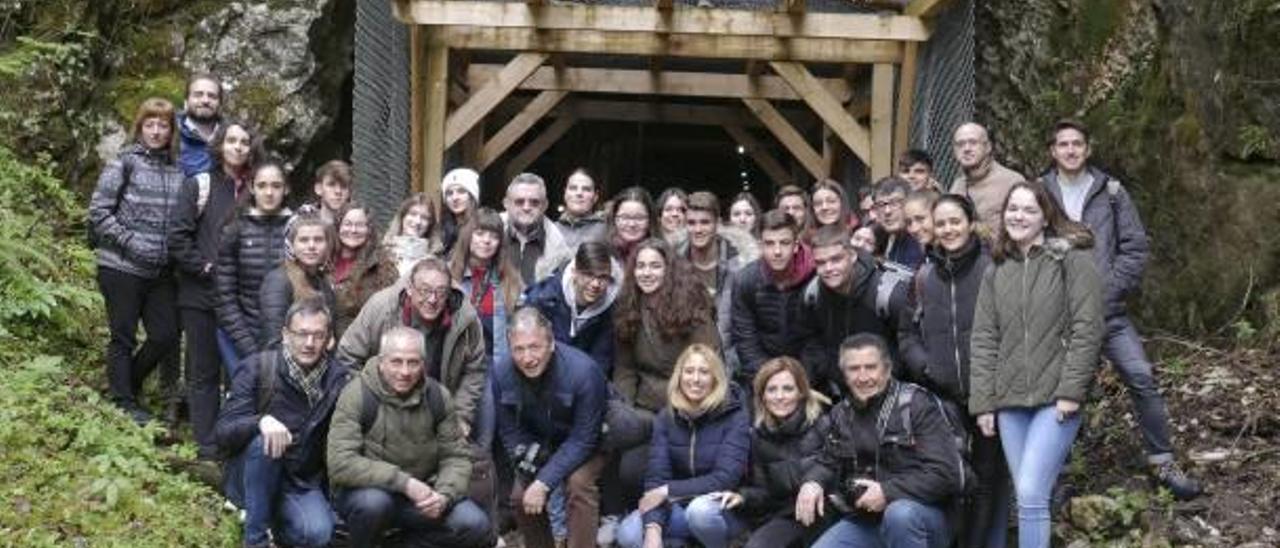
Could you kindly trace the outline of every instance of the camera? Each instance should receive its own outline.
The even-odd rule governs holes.
[[[852,477],[847,477],[839,483],[840,489],[836,492],[830,494],[828,498],[832,504],[840,513],[848,515],[865,513],[856,507],[856,502],[865,494],[867,487],[865,484],[857,483],[858,478]]]
[[[530,444],[521,444],[516,446],[515,451],[511,458],[514,463],[515,473],[524,480],[532,480],[536,475],[538,471],[549,459],[549,452],[542,444],[535,442]]]

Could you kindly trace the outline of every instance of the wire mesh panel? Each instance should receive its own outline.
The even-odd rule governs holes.
[[[393,18],[390,1],[358,1],[356,18],[353,105],[353,164],[356,198],[372,209],[379,226],[385,226],[397,205],[409,191],[410,95],[409,27]]]
[[[959,167],[954,160],[950,147],[951,135],[955,127],[973,118],[975,90],[974,55],[974,8],[972,0],[958,0],[936,18],[936,27],[921,52],[910,139],[911,147],[927,150],[934,159],[937,179],[947,186],[959,173]]]

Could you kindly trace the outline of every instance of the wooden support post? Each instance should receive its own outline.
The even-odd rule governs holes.
[[[898,97],[896,113],[896,120],[894,124],[893,151],[895,158],[905,152],[909,147],[909,140],[913,114],[915,87],[918,63],[918,45],[913,43],[907,43],[904,49],[904,56],[898,79]]]
[[[931,18],[935,16],[951,3],[951,0],[911,0],[903,10],[904,15],[919,17],[923,19]]]
[[[522,172],[561,138],[578,120],[572,116],[564,116],[557,119],[553,122],[508,163],[505,174],[507,180],[511,180],[518,174]]]
[[[858,123],[811,73],[801,63],[776,61],[769,64],[795,90],[814,111],[854,153],[865,161],[869,161],[871,146],[868,130]]]
[[[822,157],[817,153],[797,130],[768,101],[759,99],[743,99],[744,103],[779,140],[814,178],[819,180],[829,176],[823,170]]]
[[[431,36],[427,27],[416,26],[411,29],[410,43],[411,51],[411,118],[410,185],[413,192],[438,192],[443,169],[445,120],[447,115],[448,87],[448,49],[444,43]]]
[[[872,179],[877,180],[892,174],[893,166],[893,146],[894,66],[890,64],[876,64],[873,69],[871,113],[871,152],[870,163]]]
[[[527,52],[518,55],[502,69],[494,79],[473,92],[464,104],[452,113],[448,118],[445,131],[445,148],[453,145],[468,131],[504,99],[547,59],[548,54]]]
[[[702,72],[664,71],[656,74],[648,70],[569,67],[558,68],[553,65],[538,68],[519,86],[519,90],[561,90],[586,93],[605,93],[722,98],[758,98],[797,101],[801,99],[789,85],[779,77],[771,75],[749,75]],[[501,65],[476,64],[469,67],[466,78],[471,88],[479,88],[486,82],[493,80],[502,69]],[[843,79],[832,78],[818,80],[841,102],[847,102],[852,95],[851,85]],[[556,55],[553,60],[564,56]]]
[[[777,186],[781,186],[791,181],[785,169],[745,128],[736,124],[727,124],[721,127],[745,150],[772,181]]]
[[[521,112],[514,117],[490,139],[484,144],[475,164],[477,170],[482,171],[495,161],[522,136],[569,94],[564,91],[544,91],[527,104]]]

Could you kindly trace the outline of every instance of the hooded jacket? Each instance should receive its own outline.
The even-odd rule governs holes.
[[[1102,285],[1091,252],[1061,238],[1051,237],[1043,245],[1033,247],[1027,256],[1012,257],[987,269],[983,276],[977,302],[970,345],[971,385],[969,399],[970,414],[977,415],[1012,407],[1033,408],[1050,404],[1061,398],[1083,404],[1099,363],[1099,353],[1105,331],[1102,306]]]
[[[734,375],[740,378],[751,378],[766,359],[785,355],[800,356],[804,341],[804,333],[798,325],[802,310],[803,289],[813,276],[814,268],[812,253],[806,245],[800,244],[780,284],[776,281],[762,257],[743,267],[736,277],[732,297],[731,344],[737,353],[741,368]]]
[[[219,326],[231,337],[241,357],[261,350],[258,338],[261,331],[260,316],[260,289],[263,278],[280,264],[285,255],[286,227],[293,214],[288,208],[273,214],[266,214],[253,207],[241,213],[222,230],[215,273],[215,293]]]
[[[167,238],[171,223],[177,209],[184,178],[180,170],[168,159],[167,150],[153,151],[135,143],[125,148],[118,157],[103,169],[89,205],[89,220],[98,242],[96,253],[98,266],[146,278],[156,278],[164,274],[169,264]]]
[[[330,480],[333,486],[343,488],[373,487],[396,493],[403,493],[410,478],[420,480],[453,501],[467,495],[472,466],[469,447],[459,428],[452,399],[446,393],[443,418],[434,416],[424,394],[423,383],[437,383],[426,377],[406,395],[394,395],[383,381],[375,357],[366,368],[344,388],[337,402],[329,432],[327,458]],[[378,401],[376,417],[365,432],[361,424],[366,385]]]
[[[899,329],[900,346],[903,360],[911,379],[950,401],[962,404],[968,401],[970,378],[970,341],[976,304],[983,274],[991,263],[990,255],[976,236],[954,256],[938,248],[931,249],[930,260],[917,273],[914,282],[916,313],[902,318],[904,322]]]
[[[613,306],[620,292],[623,269],[618,260],[611,259],[611,274],[613,281],[599,300],[584,310],[577,309],[573,278],[577,261],[572,261],[555,274],[526,289],[523,298],[524,304],[535,307],[549,320],[556,340],[575,347],[591,356],[607,378],[611,377],[615,360],[615,338],[613,324]]]
[[[178,304],[182,307],[213,311],[217,304],[214,280],[220,240],[223,228],[233,216],[238,203],[236,195],[236,181],[219,170],[208,174],[208,193],[203,209],[199,207],[201,183],[195,178],[190,178],[183,184],[178,203],[168,235],[169,252],[177,268],[178,280]]]
[[[439,379],[453,396],[459,420],[471,427],[475,424],[476,412],[483,391],[487,385],[487,376],[490,364],[486,356],[483,329],[475,310],[459,289],[451,288],[447,305],[450,324],[443,341],[442,362],[434,369],[439,372]],[[374,294],[368,301],[343,335],[338,346],[338,357],[356,369],[366,367],[365,363],[378,354],[381,335],[396,326],[410,326],[405,320],[405,310],[408,300],[405,281],[401,281]]]

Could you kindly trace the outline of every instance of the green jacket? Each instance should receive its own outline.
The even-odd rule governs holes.
[[[452,400],[444,389],[446,416],[439,421],[433,416],[421,385],[403,397],[393,396],[383,382],[374,357],[355,380],[345,387],[338,399],[329,429],[327,458],[330,480],[333,486],[346,488],[375,487],[402,494],[410,477],[416,478],[454,501],[467,494],[472,467],[470,449],[459,428]],[[377,416],[366,432],[362,432],[360,415],[365,392],[362,385],[367,385],[380,400]],[[423,382],[437,382],[425,378]]]
[[[977,302],[971,338],[971,391],[968,410],[975,415],[1013,407],[1031,408],[1051,404],[1060,399],[1084,403],[1099,362],[1099,354],[1105,331],[1102,284],[1091,253],[1059,238],[1049,238],[1044,245],[1032,249],[1028,257],[1012,257],[990,266],[983,275]]]

